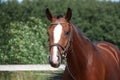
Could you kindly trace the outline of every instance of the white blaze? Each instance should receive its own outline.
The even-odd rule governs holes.
[[[61,37],[62,31],[62,25],[60,24],[58,24],[54,29],[53,33],[54,37],[54,43],[58,43]],[[58,59],[57,54],[58,56],[58,49],[55,45],[53,48],[53,62],[56,63],[57,63]]]

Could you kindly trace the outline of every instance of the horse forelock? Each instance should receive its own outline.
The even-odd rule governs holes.
[[[61,15],[57,15],[56,18],[58,19],[64,17]]]

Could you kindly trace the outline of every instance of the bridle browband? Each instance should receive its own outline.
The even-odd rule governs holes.
[[[50,45],[50,49],[55,46],[57,46],[58,49],[63,58],[66,58],[67,56],[67,52],[70,47],[72,39],[72,30],[70,26],[70,32],[69,36],[70,34],[68,41],[66,45],[66,47],[64,47],[60,44],[59,43],[55,43]],[[51,23],[51,25],[64,24],[69,24],[71,27],[71,24],[69,23],[63,22],[59,22],[57,23]],[[62,50],[61,52],[59,48],[59,46]]]

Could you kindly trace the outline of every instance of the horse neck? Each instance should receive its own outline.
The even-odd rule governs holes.
[[[71,49],[69,54],[68,52],[67,59],[67,64],[70,69],[70,70],[74,70],[70,72],[74,73],[77,72],[82,74],[82,70],[84,75],[84,71],[87,65],[89,60],[88,59],[92,58],[92,53],[91,55],[93,47],[93,46],[87,38],[83,35],[81,34],[83,33],[79,33],[77,29],[73,26],[72,29],[72,35],[73,39],[72,37],[73,40],[71,44]]]
[[[88,59],[89,55],[92,55],[90,54],[94,48],[93,44],[90,42],[90,40],[86,37],[79,31],[78,30],[74,25],[72,28],[72,38],[73,40],[71,44],[72,50],[72,52],[75,56],[76,54],[76,57],[80,56],[78,57],[81,57],[81,59],[83,58],[85,59],[83,60]],[[78,59],[79,59],[80,58],[78,58]],[[77,55],[78,55],[78,56],[77,56]]]

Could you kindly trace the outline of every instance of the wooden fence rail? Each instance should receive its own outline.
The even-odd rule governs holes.
[[[46,65],[34,64],[36,65],[27,64],[25,65],[0,65],[0,71],[50,71],[63,70],[65,69],[65,65],[62,65],[58,68],[54,68],[49,65],[45,64]]]

